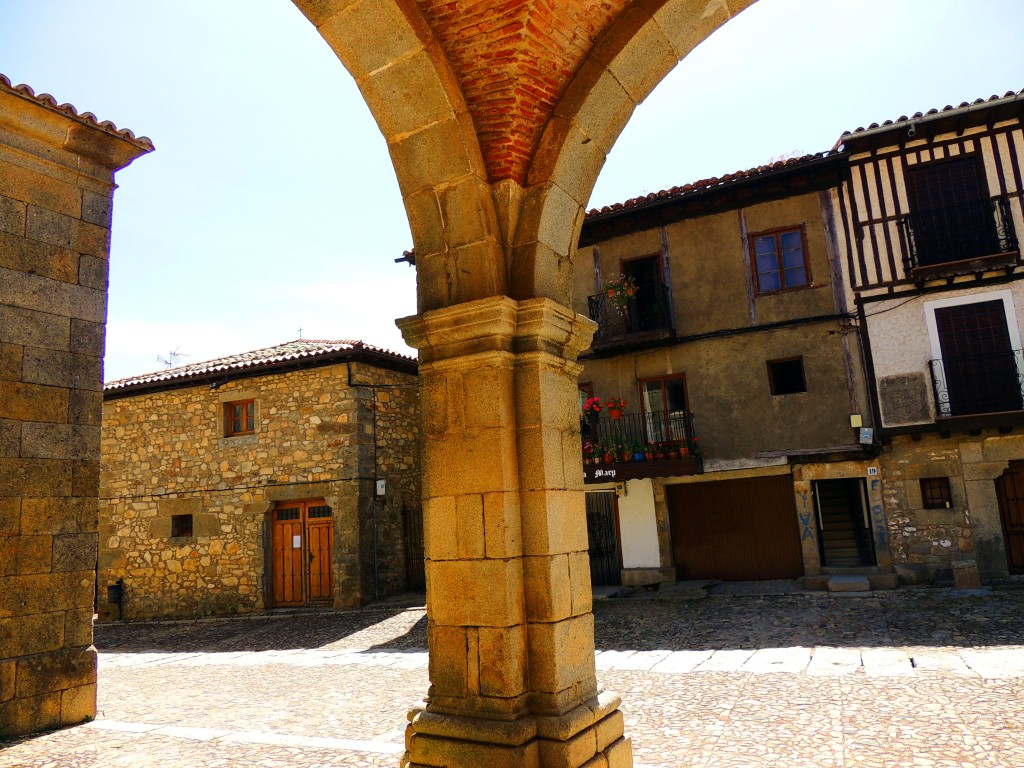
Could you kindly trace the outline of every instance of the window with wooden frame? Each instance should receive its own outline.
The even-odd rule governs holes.
[[[639,380],[638,385],[640,389],[642,409],[644,416],[647,439],[658,442],[668,440],[679,440],[687,437],[687,398],[685,376],[680,375],[669,376]]]
[[[786,228],[750,235],[750,250],[757,294],[775,293],[807,287],[811,284],[810,269],[806,259],[806,244],[803,226]]]
[[[594,388],[592,382],[578,383],[578,401],[579,411],[581,419],[584,418],[583,406],[584,406],[587,400],[594,397]]]
[[[255,399],[245,400],[224,403],[225,436],[229,437],[252,434],[255,432]]]
[[[770,392],[774,396],[803,393],[807,391],[804,373],[802,357],[768,361],[767,364]]]
[[[948,509],[952,507],[952,499],[950,482],[948,477],[920,478],[920,486],[923,508],[928,509]]]

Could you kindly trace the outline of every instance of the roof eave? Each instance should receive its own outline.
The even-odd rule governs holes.
[[[280,360],[199,373],[175,378],[141,382],[114,387],[105,386],[103,392],[104,401],[212,384],[239,380],[351,362],[360,362],[400,373],[416,375],[418,371],[418,364],[415,360],[362,347],[357,347],[318,355]]]

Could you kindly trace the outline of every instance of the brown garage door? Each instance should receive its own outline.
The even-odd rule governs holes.
[[[792,479],[790,475],[667,486],[674,563],[679,579],[754,580],[796,578],[804,574]]]

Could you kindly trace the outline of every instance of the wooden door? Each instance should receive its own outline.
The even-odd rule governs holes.
[[[320,499],[281,503],[272,513],[270,560],[272,592],[271,603],[275,606],[290,606],[314,603],[329,603],[333,601],[333,586],[332,563],[334,521],[331,508]]]
[[[798,578],[804,572],[792,477],[787,475],[666,486],[673,556],[678,579],[717,579],[729,581]]]
[[[914,225],[914,237],[920,265],[939,264],[998,253],[998,249],[993,208],[984,182],[979,159],[974,155],[924,164],[911,168],[908,178],[908,191]]]
[[[635,332],[664,327],[665,311],[662,298],[662,268],[660,254],[626,260],[621,263],[623,275],[633,280],[637,287],[637,293],[630,303],[630,326],[626,331]]]
[[[1021,390],[1015,354],[1012,349],[1004,304],[1000,299],[939,308],[935,309],[935,319],[942,355],[942,362],[949,413],[944,415],[957,415],[1021,410]]]
[[[1012,461],[1009,468],[995,481],[1005,544],[1008,570],[1012,574],[1024,574],[1024,461]]]
[[[273,513],[272,530],[271,561],[273,592],[273,604],[277,606],[300,605],[304,603],[303,584],[303,525],[301,506],[277,507]]]
[[[333,602],[333,582],[331,565],[333,546],[333,520],[330,507],[321,504],[307,507],[306,537],[307,543],[308,581],[307,602]]]

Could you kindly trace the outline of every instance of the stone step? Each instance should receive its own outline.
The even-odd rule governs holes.
[[[870,592],[871,588],[869,580],[866,576],[858,575],[837,575],[829,578],[828,585],[829,592]]]

